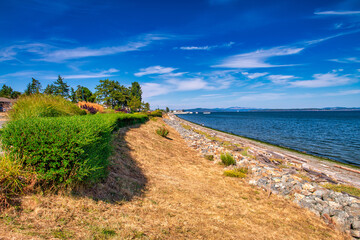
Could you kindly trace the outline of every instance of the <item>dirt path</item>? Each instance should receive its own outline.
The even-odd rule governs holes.
[[[115,148],[109,180],[94,187],[88,194],[93,193],[93,198],[106,199],[112,193],[115,197],[121,190],[121,196],[125,196],[129,200],[112,203],[104,201],[96,201],[84,196],[28,196],[24,199],[20,210],[10,209],[0,217],[0,237],[22,239],[52,238],[101,239],[217,239],[347,239],[343,235],[327,226],[317,217],[287,200],[273,195],[269,197],[266,193],[238,179],[223,176],[222,167],[214,164],[201,157],[193,150],[188,147],[175,130],[170,129],[169,139],[158,136],[154,131],[164,123],[160,120],[151,121],[139,127],[120,130],[114,142]]]

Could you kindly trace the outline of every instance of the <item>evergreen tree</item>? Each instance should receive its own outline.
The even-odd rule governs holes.
[[[95,88],[96,90],[95,95],[97,100],[113,108],[118,107],[123,107],[127,106],[129,94],[129,89],[119,84],[119,83],[120,82],[107,79],[105,80],[100,80],[100,84]]]
[[[32,82],[28,84],[26,89],[24,93],[27,95],[36,94],[40,93],[41,91],[41,85],[39,81],[33,78],[32,77]]]
[[[0,97],[11,98],[12,98],[11,96],[13,92],[13,89],[10,87],[4,84],[1,89],[0,92]]]
[[[130,108],[132,112],[137,111],[141,108],[141,102],[139,98],[140,97],[134,96],[133,96],[130,101],[128,105]]]
[[[59,95],[65,98],[67,98],[69,97],[69,93],[70,89],[69,90],[69,85],[68,85],[64,82],[64,78],[62,78],[59,74],[57,81],[55,82],[54,83],[56,89],[55,91],[55,95]]]
[[[140,84],[137,82],[132,82],[132,86],[130,88],[130,96],[131,98],[136,97],[140,100],[141,103],[142,99],[142,92]]]
[[[44,94],[46,94],[50,95],[55,94],[56,90],[56,88],[54,84],[51,84],[47,85],[47,86],[44,91]]]

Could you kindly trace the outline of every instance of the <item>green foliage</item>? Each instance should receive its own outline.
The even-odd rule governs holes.
[[[39,81],[33,78],[32,77],[32,82],[28,84],[26,90],[24,91],[25,95],[39,94],[41,91],[41,85]]]
[[[137,82],[132,82],[132,84],[130,88],[130,95],[131,99],[136,98],[140,101],[141,104],[142,98],[142,90],[140,84]]]
[[[55,94],[56,90],[56,86],[54,84],[51,84],[47,85],[47,86],[44,91],[44,94],[48,94],[50,95]]]
[[[82,101],[89,102],[93,102],[95,101],[95,97],[91,91],[86,87],[78,85],[76,90],[75,91],[72,87],[71,89],[71,93],[70,98],[72,102],[76,103]]]
[[[6,207],[13,202],[13,199],[22,194],[26,186],[30,183],[32,179],[35,179],[35,174],[31,171],[29,169],[25,170],[20,162],[16,160],[10,160],[10,158],[6,156],[1,156],[0,159],[0,209]]]
[[[166,114],[167,113],[170,111],[168,107],[167,106],[165,112],[166,110]]]
[[[224,175],[227,176],[231,177],[244,178],[247,176],[248,170],[247,168],[239,168],[235,169],[229,170],[224,171]]]
[[[166,137],[168,137],[166,136],[170,133],[169,132],[165,127],[160,127],[160,128],[156,130],[156,132],[159,136]]]
[[[147,115],[117,114],[98,114],[94,115],[49,118],[36,118],[11,121],[4,128],[1,136],[3,148],[9,155],[10,159],[20,159],[24,166],[30,166],[34,168],[39,178],[45,186],[49,185],[54,187],[65,186],[72,186],[77,183],[87,181],[93,182],[105,177],[108,164],[108,160],[111,150],[110,145],[111,137],[111,133],[119,128],[130,124],[143,122],[147,120]]]
[[[334,184],[329,184],[331,183],[322,185],[324,187],[331,190],[338,192],[344,192],[350,194],[354,196],[360,197],[360,189],[349,185],[345,185],[341,184],[338,185]]]
[[[150,111],[150,104],[148,103],[142,102],[141,106],[142,110],[142,111],[146,112]]]
[[[10,87],[4,84],[1,89],[0,92],[0,97],[2,97],[14,99],[18,98],[21,94],[20,92],[15,91]]]
[[[224,154],[223,152],[220,157],[222,162],[225,166],[235,165],[236,163],[236,162],[232,155],[231,154],[227,152],[227,153]]]
[[[162,117],[162,111],[160,110],[156,110],[149,113],[145,113],[150,117]]]
[[[77,106],[69,101],[59,96],[48,95],[44,94],[32,94],[34,95],[24,96],[20,97],[13,107],[9,114],[10,119],[13,120],[26,119],[36,117],[53,117],[66,116],[79,115],[84,114],[84,110],[82,110]]]
[[[101,102],[109,106],[113,109],[116,107],[123,107],[127,105],[127,98],[129,95],[129,89],[125,87],[122,85],[117,81],[107,79],[105,80],[100,80],[100,84],[94,89],[98,90],[95,93],[96,99]]]
[[[69,97],[69,85],[68,85],[64,82],[64,78],[62,78],[59,74],[57,81],[54,82],[55,89],[55,93],[53,94],[61,96],[65,98]]]
[[[128,105],[130,108],[132,112],[137,111],[141,108],[141,101],[139,97],[137,96],[132,96],[130,101]]]
[[[207,160],[212,161],[214,160],[214,155],[206,155],[204,156]]]

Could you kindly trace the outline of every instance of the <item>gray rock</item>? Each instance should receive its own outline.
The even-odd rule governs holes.
[[[354,220],[351,225],[352,229],[355,229],[360,230],[360,220]]]
[[[355,238],[360,238],[360,230],[351,230],[351,236]]]

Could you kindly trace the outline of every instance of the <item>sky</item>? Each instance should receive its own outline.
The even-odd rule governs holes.
[[[22,93],[32,77],[40,81],[43,88],[57,79],[60,74],[70,86],[84,85],[93,91],[100,80],[107,79],[115,80],[126,86],[137,80],[142,86],[144,99],[154,108],[167,106],[172,109],[233,107],[268,108],[349,107],[360,107],[360,0],[354,0],[282,0],[263,1],[255,0],[181,0],[175,1],[141,0],[60,0],[56,1],[42,0],[0,0],[0,85],[5,84]]]

